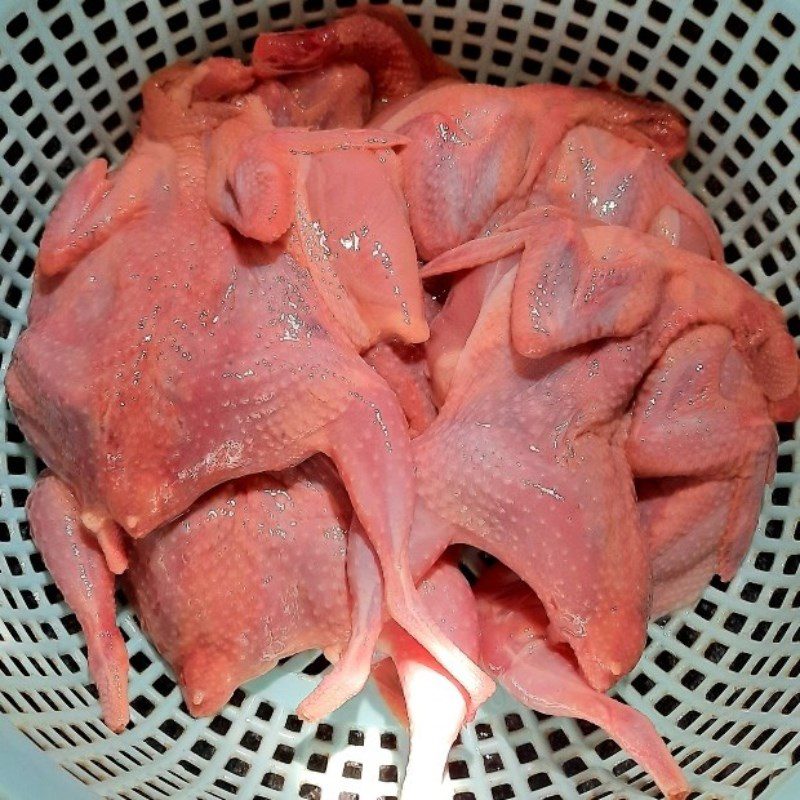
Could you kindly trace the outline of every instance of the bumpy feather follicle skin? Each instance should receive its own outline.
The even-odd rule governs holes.
[[[336,662],[296,709],[302,719],[320,720],[354,696],[371,676],[411,736],[403,799],[414,800],[448,792],[443,779],[452,742],[498,685],[536,711],[584,718],[605,728],[652,776],[669,800],[683,800],[690,789],[663,741],[644,717],[605,694],[642,656],[648,619],[692,603],[715,574],[731,579],[749,547],[765,485],[775,474],[776,423],[800,415],[800,361],[779,309],[726,269],[715,223],[669,167],[686,150],[687,125],[673,108],[610,90],[541,85],[507,88],[469,84],[433,54],[398,10],[365,5],[319,28],[259,36],[250,65],[228,57],[166,67],[145,83],[140,130],[120,167],[93,159],[70,181],[44,232],[33,283],[29,327],[18,340],[6,378],[9,399],[25,436],[48,465],[30,494],[27,518],[46,565],[81,623],[105,721],[116,732],[129,725],[127,651],[116,618],[114,589],[123,587],[149,637],[174,672],[192,715],[215,715],[239,686],[300,651],[320,649]],[[471,584],[458,567],[463,545],[500,561]]]

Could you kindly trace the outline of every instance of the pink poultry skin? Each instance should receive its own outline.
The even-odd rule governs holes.
[[[582,717],[605,727],[653,776],[669,800],[683,800],[690,788],[648,720],[602,694],[635,665],[643,649],[647,619],[693,602],[714,574],[730,579],[747,550],[776,454],[775,422],[800,414],[800,362],[778,309],[726,269],[716,226],[668,166],[686,150],[686,123],[669,107],[602,89],[532,86],[509,89],[468,84],[430,52],[402,15],[390,8],[362,7],[320,28],[259,36],[250,66],[222,58],[168,67],[146,82],[140,132],[118,170],[94,160],[70,182],[43,235],[27,329],[16,347],[5,383],[17,420],[50,469],[40,476],[27,505],[32,534],[56,582],[81,622],[106,722],[115,731],[128,724],[127,653],[114,616],[117,575],[148,634],[174,670],[192,714],[215,714],[239,684],[272,669],[281,658],[309,648],[321,649],[335,664],[297,712],[317,720],[357,693],[371,673],[412,736],[405,800],[430,796],[442,775],[451,742],[498,682],[523,703],[543,712]],[[477,546],[501,561],[471,587],[459,570],[453,545]]]

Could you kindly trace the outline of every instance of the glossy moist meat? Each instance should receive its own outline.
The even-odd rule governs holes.
[[[690,789],[648,721],[602,694],[634,666],[643,649],[647,618],[692,602],[715,573],[729,580],[746,552],[776,455],[774,421],[795,419],[800,409],[797,356],[778,309],[725,269],[714,223],[669,168],[686,146],[686,125],[671,108],[611,91],[537,85],[510,89],[469,85],[431,53],[398,11],[363,7],[321,28],[260,36],[250,66],[228,58],[168,67],[146,82],[140,131],[120,168],[94,160],[70,182],[43,235],[27,331],[19,340],[7,378],[9,398],[24,432],[48,465],[28,500],[31,531],[49,569],[81,622],[107,725],[118,731],[127,723],[127,654],[114,617],[117,574],[150,637],[174,670],[192,714],[214,714],[238,685],[301,649],[320,648],[335,664],[297,711],[316,720],[354,695],[372,673],[389,705],[412,729],[405,798],[433,794],[454,736],[498,682],[536,711],[580,716],[606,728],[648,770],[669,798],[684,798]],[[502,562],[471,587],[457,567],[459,545],[477,546]]]

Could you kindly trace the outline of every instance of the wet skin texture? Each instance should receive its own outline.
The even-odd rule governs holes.
[[[685,151],[686,125],[671,108],[611,91],[539,85],[512,89],[469,85],[431,53],[402,16],[390,8],[360,8],[320,28],[259,36],[249,67],[229,58],[169,67],[146,82],[140,131],[124,163],[115,171],[96,159],[72,180],[45,229],[35,275],[29,327],[18,343],[7,377],[8,395],[25,434],[48,465],[28,500],[31,531],[49,570],[81,623],[106,722],[116,731],[128,723],[127,654],[115,620],[114,587],[122,583],[148,635],[173,668],[192,714],[215,714],[238,685],[302,649],[320,648],[335,664],[297,712],[317,720],[352,696],[372,674],[390,706],[412,731],[405,798],[427,797],[442,776],[450,743],[497,682],[536,711],[582,717],[604,727],[647,769],[670,800],[686,797],[689,788],[649,721],[603,694],[639,660],[648,619],[693,602],[714,574],[730,579],[747,551],[776,453],[774,422],[798,417],[800,366],[779,310],[725,268],[716,226],[668,166]],[[471,586],[457,567],[459,546],[479,547],[501,561]]]

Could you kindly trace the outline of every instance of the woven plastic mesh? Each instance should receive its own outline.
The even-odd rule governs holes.
[[[610,81],[629,91],[652,94],[673,104],[691,119],[691,152],[680,169],[689,186],[710,209],[723,233],[728,264],[781,304],[796,342],[800,333],[798,141],[800,6],[793,1],[644,0],[504,2],[481,0],[409,0],[405,9],[434,47],[472,78],[493,83]],[[54,760],[101,796],[120,798],[327,798],[348,800],[396,797],[406,754],[406,736],[390,721],[356,701],[322,725],[302,724],[290,711],[311,681],[302,671],[314,655],[294,658],[271,677],[244,687],[218,718],[195,720],[186,713],[174,682],[126,607],[119,614],[131,658],[132,727],[116,737],[99,721],[96,695],[88,686],[86,650],[75,618],[60,596],[29,537],[23,507],[38,465],[6,409],[3,413],[0,479],[0,711]],[[243,57],[259,31],[321,20],[335,12],[336,2],[317,0],[270,3],[258,0],[3,1],[0,5],[0,318],[2,371],[25,320],[37,239],[67,176],[90,157],[104,155],[117,163],[128,146],[140,103],[138,88],[147,75],[170,61],[223,52]],[[768,491],[752,550],[732,583],[711,585],[695,609],[650,626],[651,640],[637,670],[617,688],[624,700],[645,712],[670,741],[693,786],[705,797],[748,798],[758,795],[800,755],[800,527],[800,452],[794,428],[783,425],[776,480]],[[652,781],[601,732],[580,722],[537,716],[500,694],[481,712],[451,753],[449,790],[458,799],[657,797]]]

